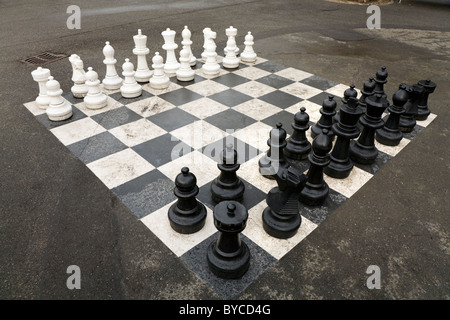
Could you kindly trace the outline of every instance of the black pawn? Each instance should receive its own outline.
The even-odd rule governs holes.
[[[408,91],[408,87],[404,84],[400,84],[398,89],[396,93],[395,92],[392,99],[394,103],[388,107],[389,115],[385,123],[384,127],[376,130],[376,134],[375,139],[383,145],[394,146],[398,145],[403,137],[403,134],[399,128],[400,117],[404,112],[403,106],[407,102],[409,94]]]
[[[300,112],[297,112],[294,117],[294,122],[292,125],[293,133],[287,141],[287,145],[284,149],[284,154],[289,158],[296,160],[301,160],[306,159],[308,155],[311,150],[311,144],[306,137],[306,132],[309,128],[309,115],[305,112],[307,108],[301,107]]]
[[[387,67],[383,66],[377,71],[375,78],[375,85],[374,94],[379,94],[383,97],[385,98],[387,97],[384,90],[384,86],[387,82],[388,73],[386,68]]]
[[[352,97],[348,99],[348,103],[343,105],[339,111],[340,115],[340,122],[333,124],[333,130],[337,138],[330,156],[330,163],[324,170],[325,174],[331,177],[341,179],[348,177],[353,167],[353,163],[349,156],[349,150],[350,140],[356,138],[360,134],[360,130],[357,126],[358,121],[363,112],[359,106],[358,99]]]
[[[432,82],[432,81],[428,79],[426,80],[421,80],[417,83],[424,88],[424,90],[422,94],[419,98],[418,105],[418,109],[417,113],[415,117],[416,120],[426,120],[430,113],[430,111],[428,107],[428,99],[430,94],[433,93],[436,87],[436,83]]]
[[[329,95],[328,98],[323,100],[322,107],[320,110],[321,116],[317,123],[311,127],[311,137],[314,138],[321,133],[323,129],[328,129],[328,135],[332,138],[334,138],[334,134],[332,130],[333,118],[336,114],[336,109],[337,105],[334,99],[334,95]]]
[[[218,239],[210,244],[207,250],[207,260],[209,268],[216,276],[226,279],[236,279],[242,277],[248,269],[250,264],[250,252],[248,247],[245,242],[241,241],[240,233],[245,229],[248,216],[248,211],[243,205],[235,201],[223,201],[215,206],[213,211],[214,223],[219,232]]]
[[[261,157],[258,163],[259,167],[259,171],[261,174],[263,176],[270,179],[275,179],[275,176],[279,170],[284,170],[288,168],[289,164],[284,154],[284,148],[286,147],[287,143],[286,139],[287,135],[286,131],[282,127],[282,123],[277,123],[276,128],[273,128],[270,132],[270,136],[267,142],[269,149],[266,154]]]
[[[306,205],[313,206],[323,204],[329,193],[329,188],[323,177],[323,170],[330,162],[330,158],[329,153],[332,148],[332,139],[328,136],[328,132],[325,128],[313,141],[312,147],[313,151],[308,157],[310,164],[306,178],[306,182],[304,186],[301,190],[298,198],[300,202]]]
[[[189,172],[189,168],[183,167],[180,174],[178,174],[175,180],[174,194],[179,199],[169,208],[168,215],[171,227],[176,231],[183,234],[188,234],[197,232],[204,226],[207,213],[205,206],[195,198],[200,189],[196,186],[197,180],[195,175]]]
[[[277,174],[277,182],[278,186],[271,189],[268,194],[266,200],[268,207],[264,209],[262,214],[263,228],[271,236],[281,239],[286,239],[295,235],[299,228],[302,220],[299,210],[298,197],[298,193],[304,185],[306,177],[301,171],[291,166],[287,170],[282,172],[281,176]]]
[[[367,98],[366,100],[367,108],[366,113],[358,120],[363,127],[361,134],[357,141],[351,141],[350,146],[350,156],[353,161],[362,164],[370,164],[374,162],[378,154],[378,150],[375,145],[375,131],[385,125],[382,119],[383,113],[389,105],[389,101],[380,94],[376,94]]]
[[[227,144],[226,148],[221,153],[221,160],[222,162],[217,165],[221,173],[211,184],[210,191],[211,189],[212,199],[217,203],[226,200],[230,200],[241,201],[245,190],[245,186],[237,175],[237,170],[241,167],[237,160],[238,159],[238,155],[232,144]]]
[[[369,78],[369,80],[365,82],[364,81],[363,88],[361,91],[361,95],[359,99],[359,105],[361,109],[365,112],[366,110],[366,98],[373,95],[375,89],[376,83],[374,80],[374,78]]]
[[[423,94],[424,89],[425,88],[417,84],[410,86],[411,90],[408,100],[404,106],[405,111],[400,117],[399,127],[402,132],[407,133],[413,131],[416,124],[416,116],[418,112],[418,104],[420,96]]]
[[[356,85],[352,84],[344,91],[343,96],[343,98],[341,98],[341,101],[343,105],[347,105],[349,98],[354,97],[352,98],[357,98],[357,91],[355,90],[355,86]],[[338,123],[339,121],[340,115],[339,113],[335,113],[337,114],[333,117],[334,123]]]

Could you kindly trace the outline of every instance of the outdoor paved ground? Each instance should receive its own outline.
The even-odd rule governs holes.
[[[62,1],[56,3],[47,0],[38,2],[20,1],[0,2],[0,68],[1,72],[0,143],[0,299],[217,299],[200,280],[186,270],[179,260],[127,210],[107,188],[21,105],[36,98],[37,89],[30,73],[35,67],[20,63],[21,59],[46,51],[80,54],[86,66],[103,69],[101,50],[107,37],[113,44],[119,57],[133,49],[132,37],[138,28],[148,30],[148,44],[155,47],[164,44],[160,32],[168,27],[179,30],[188,24],[195,43],[203,42],[201,30],[207,26],[220,31],[232,25],[241,30],[251,30],[255,37],[255,49],[260,56],[337,82],[362,84],[370,73],[384,65],[388,66],[389,76],[386,90],[390,98],[400,82],[412,83],[429,77],[439,86],[429,100],[433,113],[438,115],[434,122],[349,200],[285,257],[247,288],[237,299],[450,299],[449,165],[450,33],[449,6],[431,2],[407,1],[381,6],[381,30],[366,29],[366,7],[322,0],[245,1],[229,0],[219,1]],[[66,91],[71,87],[71,68],[65,59],[47,65]],[[66,289],[67,265],[79,265],[82,273],[82,287],[79,291]],[[66,27],[67,7],[76,3],[81,9],[81,30],[70,30]],[[381,289],[369,290],[366,285],[368,265],[378,265],[381,271]],[[224,32],[218,32],[217,47],[224,48],[226,40]],[[237,42],[244,42],[242,33]]]

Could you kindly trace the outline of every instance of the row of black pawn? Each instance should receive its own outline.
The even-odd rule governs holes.
[[[294,236],[301,224],[301,218],[299,205],[316,206],[323,204],[329,195],[329,188],[323,177],[324,173],[332,178],[343,179],[349,176],[353,167],[353,161],[362,164],[372,164],[379,154],[375,144],[375,139],[382,144],[393,146],[398,145],[403,137],[403,133],[411,132],[416,125],[416,120],[425,120],[430,113],[428,106],[428,96],[436,89],[436,84],[428,80],[422,80],[411,86],[400,84],[390,103],[383,89],[388,75],[384,66],[376,74],[375,79],[371,78],[365,82],[359,100],[353,84],[345,91],[338,114],[336,110],[337,104],[332,95],[325,99],[320,111],[321,117],[317,123],[311,127],[312,145],[306,137],[306,132],[309,128],[309,117],[304,107],[294,116],[293,133],[289,139],[281,123],[271,130],[268,142],[269,150],[259,161],[259,172],[267,178],[276,179],[278,187],[271,189],[267,197],[268,208],[262,214],[264,230],[271,235],[278,238],[288,238]],[[291,160],[302,160],[308,158],[310,165],[306,175],[291,165]],[[381,118],[386,109],[389,115],[386,121]]]

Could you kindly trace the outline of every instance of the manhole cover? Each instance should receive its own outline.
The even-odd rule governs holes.
[[[43,52],[43,53],[30,57],[20,60],[21,62],[33,65],[38,66],[44,65],[67,57],[69,56],[66,54],[55,53],[47,52]]]

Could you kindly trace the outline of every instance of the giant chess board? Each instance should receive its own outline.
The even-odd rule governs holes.
[[[332,94],[339,106],[341,97],[350,84],[337,83],[300,70],[289,67],[258,57],[254,64],[241,63],[237,69],[231,70],[221,67],[219,76],[205,76],[202,72],[200,59],[195,67],[196,75],[193,81],[181,82],[174,75],[167,89],[157,90],[144,83],[141,97],[124,99],[119,90],[107,91],[108,103],[105,108],[94,110],[87,109],[82,99],[75,99],[67,88],[63,97],[72,104],[73,114],[70,119],[59,122],[51,122],[44,111],[33,101],[23,105],[110,189],[150,231],[155,234],[186,266],[223,299],[233,298],[303,240],[343,203],[357,192],[364,192],[364,186],[387,162],[398,154],[422,130],[437,116],[433,113],[424,121],[418,121],[413,132],[406,134],[398,146],[390,147],[375,142],[380,154],[372,165],[356,165],[347,179],[324,178],[331,190],[324,204],[314,207],[301,206],[302,224],[294,237],[282,240],[271,237],[263,230],[261,214],[266,207],[266,196],[270,189],[277,186],[276,181],[263,178],[259,172],[258,160],[268,149],[267,141],[271,129],[280,121],[289,136],[292,132],[293,115],[305,106],[312,125],[319,120],[322,101]],[[250,247],[251,256],[250,269],[238,280],[226,280],[216,277],[208,268],[206,254],[207,246],[217,238],[218,232],[213,223],[212,211],[215,205],[211,198],[209,185],[220,173],[217,165],[220,153],[228,142],[233,143],[239,154],[240,167],[237,173],[245,185],[243,204],[248,209],[249,218],[241,239]],[[170,226],[167,209],[177,200],[174,194],[174,182],[182,167],[188,167],[196,176],[200,191],[197,197],[207,208],[208,213],[205,225],[200,231],[189,235],[176,233]],[[294,166],[306,172],[310,166],[308,160],[291,162]],[[374,76],[376,70],[367,70],[367,78]],[[306,136],[312,142],[309,129]]]

